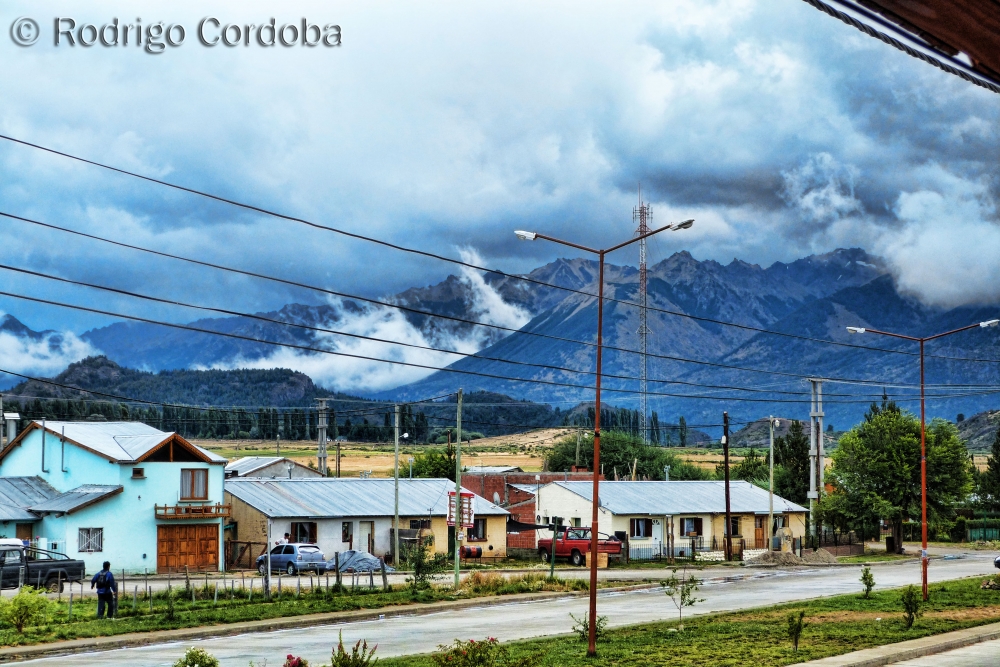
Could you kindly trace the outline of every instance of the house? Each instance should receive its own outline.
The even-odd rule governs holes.
[[[600,484],[598,531],[627,539],[634,558],[647,551],[654,555],[667,553],[672,542],[676,556],[690,555],[691,550],[722,550],[725,532],[725,483],[721,481],[605,481]],[[733,538],[740,538],[745,548],[766,548],[769,492],[746,481],[731,481],[730,486],[730,501]],[[589,526],[592,518],[593,483],[556,481],[541,488],[538,493],[535,523],[546,524],[554,517],[560,517],[563,524]],[[776,495],[773,498],[776,533],[786,538],[802,538],[805,534],[807,509]]]
[[[222,562],[222,522],[229,510],[222,504],[225,459],[193,445],[175,433],[163,432],[139,422],[32,422],[0,450],[0,473],[5,482],[0,488],[0,495],[23,494],[25,499],[16,503],[21,512],[7,520],[15,524],[16,538],[29,539],[74,558],[84,559],[89,572],[96,572],[107,559],[116,570],[161,572],[220,569]]]
[[[0,477],[0,534],[0,538],[15,538],[29,541],[33,538],[34,524],[39,520],[39,516],[31,512],[27,508],[60,495],[58,491],[38,476],[22,477]]]
[[[232,539],[264,544],[268,541],[268,522],[272,543],[287,531],[294,541],[316,543],[327,556],[353,549],[382,556],[393,553],[394,480],[382,478],[334,478],[260,479],[239,477],[225,480],[226,503],[232,505]],[[454,490],[454,483],[446,479],[404,479],[399,479],[399,513],[401,538],[404,530],[421,531],[421,535],[432,537],[435,552],[442,553],[453,551],[453,530],[447,526],[448,492]],[[506,511],[478,496],[474,496],[475,527],[466,529],[466,546],[481,546],[484,555],[506,556]]]
[[[593,474],[583,469],[566,472],[549,472],[527,473],[515,466],[475,466],[464,470],[462,478],[463,487],[479,495],[508,510],[515,521],[525,524],[536,524],[535,496],[536,490],[553,481],[588,481],[592,484]],[[508,554],[531,558],[534,554],[537,542],[537,535],[535,530],[508,532],[507,543]]]
[[[266,457],[250,456],[231,461],[226,465],[225,472],[226,479],[237,477],[272,478],[284,478],[323,477],[322,473],[317,470],[284,457]]]

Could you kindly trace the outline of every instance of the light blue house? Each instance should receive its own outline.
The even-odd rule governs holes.
[[[6,479],[20,478],[23,488],[31,477],[31,488],[51,487],[57,495],[28,501],[16,519],[17,537],[32,538],[41,546],[85,560],[88,572],[97,572],[107,559],[115,570],[161,572],[223,568],[222,524],[230,509],[222,503],[226,460],[190,443],[175,433],[166,433],[139,422],[32,422],[0,452],[0,476]]]

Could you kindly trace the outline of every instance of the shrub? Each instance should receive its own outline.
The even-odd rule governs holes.
[[[965,542],[967,535],[967,519],[963,516],[958,516],[955,521],[951,529],[951,538],[953,542]]]
[[[583,641],[589,641],[589,614],[585,613],[580,619],[571,613],[570,617],[575,622],[571,629],[574,632],[578,634],[579,638]],[[609,618],[605,616],[598,616],[595,629],[595,638],[600,638],[604,632]]]
[[[870,568],[871,567],[865,566],[862,571],[860,580],[864,588],[864,594],[863,596],[866,600],[870,598],[871,592],[875,584],[875,580]]]
[[[804,627],[804,611],[799,611],[798,614],[792,613],[788,614],[787,619],[788,629],[787,627],[788,635],[793,645],[793,651],[797,652],[800,638]]]
[[[191,647],[185,652],[184,656],[173,663],[173,667],[219,667],[219,661],[213,656],[203,649],[195,647]]]
[[[282,667],[309,667],[308,661],[300,657],[293,656],[292,654],[288,654],[284,663]]]
[[[0,618],[15,628],[18,633],[23,633],[25,626],[37,625],[45,620],[50,603],[41,590],[30,586],[23,586],[16,595],[8,599],[0,599]]]
[[[429,554],[428,552],[433,542],[430,538],[424,537],[417,546],[406,549],[402,555],[415,574],[406,580],[410,585],[411,591],[414,595],[430,587],[430,579],[432,575],[444,570],[447,564],[447,557],[443,554]]]
[[[341,630],[337,647],[333,650],[332,655],[331,667],[367,667],[378,663],[378,659],[374,658],[374,654],[377,649],[377,645],[369,649],[368,645],[366,640],[359,640],[353,647],[350,653],[346,652],[343,642]]]
[[[451,667],[533,667],[541,663],[541,658],[538,654],[517,658],[511,656],[507,647],[501,644],[493,637],[482,641],[470,640],[464,642],[456,639],[452,645],[439,645],[439,652],[432,655],[432,659],[436,665]]]
[[[920,608],[922,601],[919,594],[914,586],[910,585],[902,592],[901,601],[904,612],[905,627],[907,630],[911,628],[914,622],[922,613]]]
[[[678,630],[683,632],[683,608],[705,600],[694,597],[701,583],[694,575],[685,577],[686,569],[678,577],[676,568],[672,568],[672,576],[665,580],[661,581],[661,585],[664,589],[665,594],[671,599],[679,613],[679,621]]]

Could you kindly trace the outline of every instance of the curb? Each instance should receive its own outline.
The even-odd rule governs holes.
[[[500,596],[486,596],[462,600],[427,603],[417,603],[372,609],[320,613],[234,623],[86,638],[26,646],[0,648],[0,663],[13,662],[44,657],[136,647],[153,644],[210,638],[297,628],[376,620],[393,617],[432,614],[442,611],[571,597],[582,597],[587,591],[554,591]],[[658,583],[601,588],[598,592],[617,592],[658,587]]]
[[[890,644],[789,666],[790,667],[879,667],[917,658],[933,655],[975,644],[1000,638],[1000,622],[986,625]]]

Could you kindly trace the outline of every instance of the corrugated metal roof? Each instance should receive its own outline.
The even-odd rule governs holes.
[[[30,506],[60,495],[58,491],[41,478],[36,476],[29,477],[0,477],[0,521],[17,521],[32,522],[39,518],[26,509]]]
[[[394,512],[394,479],[323,478],[268,479],[262,478],[230,478],[225,481],[225,490],[270,517],[310,517],[314,518],[392,516]],[[448,491],[454,489],[454,483],[446,479],[399,479],[399,515],[404,516],[443,516],[447,515]],[[505,515],[506,511],[477,495],[474,500],[474,511],[480,515]]]
[[[235,472],[237,476],[243,476],[252,472],[284,460],[284,457],[269,457],[247,456],[227,463],[226,468],[226,472]]]
[[[725,483],[720,481],[605,481],[600,483],[600,499],[602,507],[617,515],[662,515],[725,513]],[[769,505],[769,492],[746,481],[730,481],[730,503],[732,513],[767,513]],[[558,482],[552,482],[590,501],[592,497],[593,482]],[[774,509],[775,513],[792,512],[806,512],[806,509],[774,494]]]
[[[46,421],[46,431],[58,437],[64,433],[66,438],[116,462],[134,462],[172,436],[173,432],[164,432],[140,422],[94,422]],[[228,459],[191,444],[213,462],[224,463]],[[31,422],[41,428],[41,422],[36,420]]]
[[[89,505],[121,492],[124,487],[116,485],[83,485],[39,503],[33,504],[30,508],[33,512],[68,514]]]
[[[540,486],[529,484],[509,484],[509,486],[519,490],[530,494],[535,495]]]
[[[521,468],[517,466],[473,466],[465,468],[465,472],[473,474],[497,474],[523,472]]]

